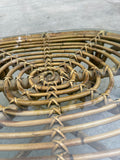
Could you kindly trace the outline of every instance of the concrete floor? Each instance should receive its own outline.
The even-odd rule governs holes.
[[[76,29],[78,30],[86,28],[90,28],[90,29],[94,28],[110,30],[120,31],[120,0],[65,0],[11,0],[0,0],[0,37],[11,36],[15,35],[32,33],[39,32],[43,32],[61,30],[71,30]]]
[[[94,29],[99,29],[112,30],[115,32],[120,32],[120,0],[11,0],[0,0],[0,38],[8,36],[12,36],[17,35],[34,33],[41,32],[55,31],[66,30],[75,30]],[[120,137],[117,137],[117,144],[115,138],[108,142],[103,141],[102,143],[107,145],[107,148],[111,148],[115,146],[120,148]],[[82,147],[72,150],[75,154],[79,152],[79,149],[82,153],[89,152],[95,152],[95,150],[89,146],[85,144],[84,149],[82,145]],[[101,119],[106,117],[106,112],[105,114],[93,117],[88,121],[97,119]],[[0,152],[0,157],[13,157],[13,154]],[[35,151],[30,154],[30,156],[36,156],[37,154],[42,155],[47,153]],[[18,131],[16,128],[16,130],[4,128],[1,132],[11,132]],[[8,104],[4,97],[1,96],[0,101],[3,105]],[[119,81],[119,76],[116,80],[117,85],[114,88],[113,92],[114,94],[117,87],[117,90],[120,86],[117,82]],[[105,131],[105,127],[103,128],[98,128],[99,132]],[[11,143],[11,142],[1,140],[0,143]],[[114,125],[108,126],[111,130],[116,126]],[[86,122],[88,119],[83,118],[82,122]],[[120,94],[116,94],[117,98],[120,98]],[[119,127],[120,121],[115,124]],[[38,130],[38,128],[30,128],[34,130]],[[27,141],[23,140],[26,144],[29,139]],[[92,131],[88,133],[92,135]],[[111,160],[107,158],[103,160]],[[95,135],[95,130],[93,130]],[[18,141],[21,143],[23,141]],[[22,129],[25,131],[25,128]],[[11,141],[16,142],[17,141]],[[81,119],[80,122],[81,124]]]

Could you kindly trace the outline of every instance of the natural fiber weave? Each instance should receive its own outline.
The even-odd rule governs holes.
[[[5,38],[0,41],[0,89],[5,95],[9,101],[9,106],[0,106],[0,110],[3,117],[0,121],[1,127],[22,127],[46,125],[50,126],[43,130],[37,131],[6,133],[0,132],[0,138],[3,139],[26,138],[50,136],[50,142],[43,142],[20,144],[0,144],[0,151],[19,151],[51,149],[54,156],[46,157],[35,157],[30,159],[40,159],[44,160],[49,159],[66,160],[95,159],[109,157],[120,156],[120,149],[95,153],[96,154],[84,154],[72,155],[69,151],[69,147],[77,145],[87,144],[115,136],[120,134],[120,129],[115,130],[97,135],[92,136],[76,135],[80,138],[68,139],[66,136],[67,133],[71,133],[75,134],[79,131],[90,128],[110,123],[120,119],[120,114],[100,120],[92,121],[88,123],[69,125],[66,122],[72,120],[96,114],[116,108],[120,106],[120,100],[114,100],[110,99],[109,95],[114,85],[114,76],[119,75],[120,73],[120,35],[103,31],[75,31],[71,32],[48,33],[24,36]],[[40,116],[43,115],[47,115],[47,118],[27,121],[13,121],[9,119],[15,116]],[[97,92],[102,81],[101,80],[106,77],[110,78],[104,93]],[[104,102],[104,105],[102,105],[96,109],[92,109],[93,105],[103,104],[99,102]],[[109,59],[115,66],[110,66],[107,62]],[[92,106],[90,110],[83,110],[88,107]],[[75,113],[70,113],[74,109]],[[23,158],[27,160],[29,158]]]

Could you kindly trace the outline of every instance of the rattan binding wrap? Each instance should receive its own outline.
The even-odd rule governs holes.
[[[38,142],[22,144],[0,144],[0,151],[18,151],[41,150],[52,149],[52,155],[50,156],[39,157],[23,158],[25,160],[30,159],[35,160],[39,159],[46,160],[48,159],[53,160],[67,160],[100,159],[106,157],[111,157],[120,156],[120,149],[115,149],[107,151],[101,151],[94,153],[76,155],[69,152],[69,147],[79,145],[87,144],[101,140],[115,136],[120,134],[120,129],[118,129],[97,135],[90,136],[86,136],[79,131],[110,123],[120,119],[120,114],[116,114],[107,118],[86,123],[80,124],[68,125],[69,121],[88,116],[93,115],[116,108],[119,108],[120,100],[114,100],[110,99],[109,95],[114,85],[114,76],[119,75],[120,73],[120,63],[119,59],[120,55],[120,35],[104,31],[75,31],[71,32],[49,33],[5,38],[0,41],[0,91],[4,93],[10,104],[7,106],[0,106],[1,115],[2,117],[0,123],[2,127],[21,127],[21,133],[17,132],[13,133],[6,133],[0,132],[0,138],[3,139],[32,138],[49,136],[49,142]],[[16,116],[41,116],[42,114],[48,117],[34,120],[18,121],[11,121]],[[42,125],[48,125],[44,130],[22,132],[22,127],[35,126],[39,126]],[[101,82],[101,81],[105,77],[109,77],[109,81],[106,85],[106,90],[102,93],[97,92]],[[68,139],[66,135],[68,133],[77,134],[77,138]],[[93,110],[93,105],[102,104],[101,101],[105,104]],[[108,59],[114,63],[113,67],[106,63]],[[92,107],[88,110],[83,110],[88,107]],[[77,112],[71,113],[69,112],[73,110]],[[12,159],[18,159],[16,157]]]

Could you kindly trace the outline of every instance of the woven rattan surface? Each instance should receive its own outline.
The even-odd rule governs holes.
[[[69,121],[97,114],[114,109],[119,108],[120,100],[112,100],[109,96],[114,85],[114,77],[120,75],[120,35],[104,31],[70,31],[72,32],[49,33],[38,34],[5,38],[0,41],[0,91],[4,93],[9,102],[9,106],[0,106],[1,115],[1,119],[0,121],[1,127],[21,127],[21,132],[7,133],[0,132],[0,139],[11,139],[32,138],[49,136],[49,142],[43,142],[8,144],[0,144],[0,151],[22,151],[23,155],[30,150],[46,150],[51,149],[53,155],[49,156],[25,158],[22,159],[42,159],[44,160],[49,159],[53,160],[55,159],[60,160],[101,159],[107,157],[111,157],[120,156],[120,148],[106,151],[99,151],[93,154],[92,153],[86,154],[72,154],[69,150],[70,146],[82,145],[91,143],[106,139],[116,136],[120,134],[120,129],[118,129],[96,135],[90,136],[85,135],[78,131],[80,131],[114,122],[120,120],[120,114],[118,113],[106,118],[86,123],[70,125],[68,123]],[[23,132],[22,131],[22,127],[38,126],[46,125],[46,128],[35,131],[34,130]],[[38,115],[39,119],[19,121],[11,120],[15,117],[30,117]],[[105,84],[106,88],[104,92],[100,92],[99,89],[102,80],[107,77],[109,82]],[[78,136],[71,139],[67,138],[66,134],[71,133]],[[107,63],[109,59],[114,64],[112,65]],[[100,107],[93,108],[94,105],[98,105]],[[17,159],[18,157],[12,158]],[[46,118],[41,118],[43,116]]]

